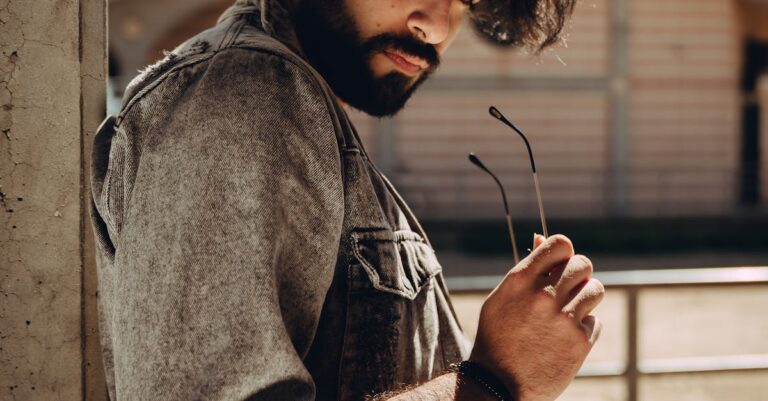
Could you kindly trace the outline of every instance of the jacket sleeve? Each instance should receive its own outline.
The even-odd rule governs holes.
[[[231,49],[222,51],[207,62],[177,71],[125,115],[126,133],[132,124],[148,126],[132,140],[137,157],[126,156],[129,170],[135,170],[135,181],[120,183],[125,194],[111,280],[104,304],[111,309],[106,329],[111,332],[116,400],[314,400],[315,385],[303,362],[311,344],[336,263],[343,220],[343,188],[339,149],[329,113],[319,88],[295,66],[278,57],[249,50]]]

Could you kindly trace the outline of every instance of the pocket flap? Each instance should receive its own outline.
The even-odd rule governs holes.
[[[352,283],[352,290],[361,290],[366,287],[372,287],[378,290],[399,295],[413,300],[424,286],[436,275],[442,271],[441,267],[432,248],[427,244],[419,234],[409,230],[392,231],[380,229],[370,231],[362,230],[354,230],[351,235],[353,254],[366,273],[368,283]]]

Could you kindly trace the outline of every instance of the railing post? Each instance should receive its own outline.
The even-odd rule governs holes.
[[[629,81],[628,76],[629,50],[629,33],[628,29],[629,11],[629,0],[617,0],[613,2],[611,36],[612,42],[611,46],[610,87],[610,124],[611,168],[608,173],[611,177],[611,192],[612,198],[608,200],[612,212],[616,215],[624,215],[628,213],[628,182],[629,134]]]
[[[625,373],[627,388],[627,401],[638,401],[638,381],[639,377],[638,358],[638,287],[629,287],[626,289],[627,295],[627,363]]]

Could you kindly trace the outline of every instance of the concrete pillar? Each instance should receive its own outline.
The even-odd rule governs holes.
[[[758,143],[760,147],[760,152],[759,161],[760,165],[759,172],[761,205],[768,208],[768,74],[764,74],[759,78],[756,89],[760,113],[760,130]]]
[[[106,71],[106,0],[0,0],[0,400],[65,400],[104,399],[98,352],[93,341],[96,329],[94,315],[95,279],[87,209],[88,202],[87,159],[93,131],[103,115]]]
[[[609,175],[610,189],[607,193],[609,200],[610,214],[617,216],[622,216],[630,214],[629,183],[630,174],[629,157],[630,152],[629,113],[630,102],[629,91],[629,0],[616,0],[611,2],[612,12],[612,22],[610,34],[611,42],[610,99],[610,115],[611,143],[611,164]]]

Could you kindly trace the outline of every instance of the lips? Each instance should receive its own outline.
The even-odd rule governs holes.
[[[428,67],[428,63],[424,60],[418,57],[413,56],[397,51],[388,50],[383,53],[397,68],[408,75],[415,75]]]

